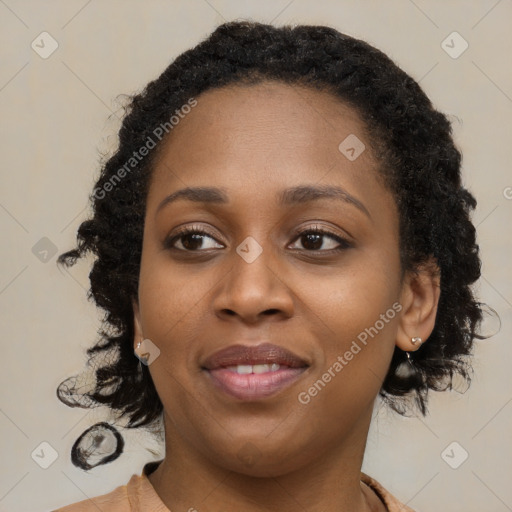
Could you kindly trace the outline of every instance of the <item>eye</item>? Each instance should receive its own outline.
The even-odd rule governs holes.
[[[204,229],[193,226],[186,226],[164,241],[164,249],[174,249],[186,252],[201,252],[218,248],[223,248],[224,246],[216,241],[215,236]],[[294,240],[302,242],[304,249],[298,249],[301,250],[319,252],[337,252],[352,247],[350,242],[336,234],[316,226],[305,229],[299,232]],[[204,240],[211,239],[210,246],[204,246]],[[331,239],[330,243],[325,244],[325,239]]]
[[[183,228],[176,234],[168,239],[165,240],[164,245],[165,249],[173,249],[191,252],[201,252],[197,249],[207,250],[217,248],[222,248],[223,246],[217,243],[214,238],[213,235],[203,229],[200,229],[194,226],[188,226]],[[215,243],[210,245],[210,247],[204,247],[203,242],[207,238],[211,240]],[[221,247],[214,247],[215,244]],[[181,245],[181,247],[176,247],[176,245]],[[178,244],[174,243],[178,241]]]
[[[307,228],[299,232],[295,240],[297,241],[301,241],[305,250],[310,251],[323,252],[328,252],[332,251],[336,252],[344,250],[353,246],[347,241],[347,240],[331,232],[315,226]],[[332,242],[324,244],[325,238],[330,238]],[[338,243],[337,244],[333,244],[332,240]]]

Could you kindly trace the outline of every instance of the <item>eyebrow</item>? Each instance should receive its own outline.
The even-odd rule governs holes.
[[[371,215],[362,202],[350,194],[341,187],[329,185],[304,185],[289,188],[281,191],[278,195],[278,204],[285,206],[291,206],[314,200],[327,199],[332,199],[341,201],[356,207],[371,219]],[[176,191],[164,198],[157,208],[157,213],[166,206],[178,200],[187,200],[198,203],[221,204],[229,204],[229,198],[225,188],[211,187],[187,187]]]

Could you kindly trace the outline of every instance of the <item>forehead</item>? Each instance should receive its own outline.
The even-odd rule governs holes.
[[[264,143],[266,151],[274,151],[279,153],[289,147],[310,149],[315,146],[325,146],[332,143],[340,142],[350,134],[357,134],[361,138],[365,138],[366,127],[355,110],[330,93],[299,85],[270,81],[251,85],[235,84],[205,91],[197,99],[197,106],[173,128],[166,145],[169,150],[175,151],[182,144],[199,148],[212,140],[225,142],[219,150],[226,146],[232,150],[257,150],[256,143]],[[334,144],[326,156],[332,158],[338,150],[338,144]],[[198,133],[208,138],[199,140],[196,138]]]
[[[160,196],[162,190],[177,189],[186,186],[219,186],[245,196],[263,195],[273,199],[275,190],[306,183],[337,184],[349,189],[376,187],[377,163],[373,157],[365,125],[355,110],[330,93],[299,85],[266,81],[252,85],[231,85],[206,91],[197,97],[197,105],[174,126],[160,151],[153,173],[148,205],[153,196]],[[358,155],[352,160],[343,151],[354,145]]]

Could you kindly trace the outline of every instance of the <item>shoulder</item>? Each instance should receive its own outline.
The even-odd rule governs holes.
[[[361,480],[373,490],[380,498],[386,506],[389,512],[414,512],[412,509],[405,505],[396,498],[388,491],[377,481],[361,471]]]
[[[151,469],[155,469],[159,462],[147,464],[141,474],[133,474],[128,483],[118,487],[109,493],[103,495],[78,502],[53,511],[51,512],[96,512],[100,511],[117,512],[128,512],[146,510],[151,510],[151,512],[170,512],[163,503],[153,487],[147,476]]]
[[[134,484],[136,485],[135,479],[141,478],[136,475],[133,475],[128,483],[118,487],[108,493],[93,498],[89,498],[57,509],[51,512],[98,512],[98,510],[107,510],[110,512],[130,512],[131,510],[129,494]]]

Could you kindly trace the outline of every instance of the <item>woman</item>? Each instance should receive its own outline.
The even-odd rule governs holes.
[[[361,469],[374,401],[379,394],[393,409],[403,414],[414,404],[426,415],[427,391],[448,389],[455,374],[468,378],[468,358],[483,313],[470,288],[480,275],[480,262],[470,213],[477,201],[461,184],[460,153],[454,145],[448,119],[434,108],[416,82],[396,66],[386,55],[366,43],[322,26],[275,27],[258,23],[232,22],[219,26],[205,41],[181,55],[131,103],[119,134],[119,149],[106,163],[92,195],[94,215],[79,227],[77,248],[60,256],[59,262],[70,265],[90,251],[97,257],[90,275],[92,296],[106,314],[102,341],[89,352],[95,356],[116,351],[117,360],[97,372],[96,388],[86,398],[120,412],[134,427],[154,424],[163,414],[166,456],[107,495],[58,509],[62,512],[98,510],[227,511],[296,510],[349,512],[410,510]]]

